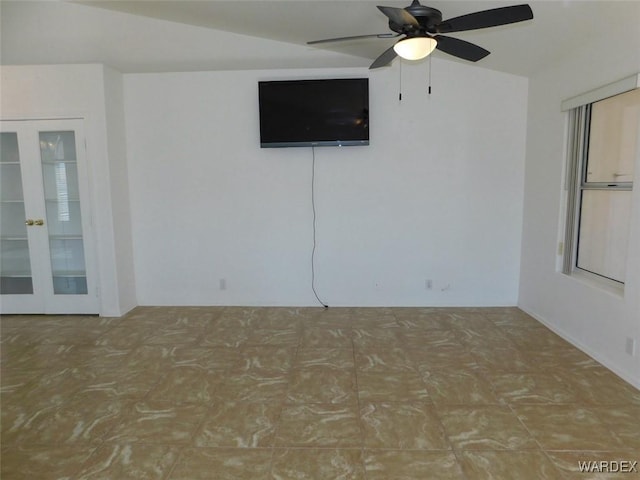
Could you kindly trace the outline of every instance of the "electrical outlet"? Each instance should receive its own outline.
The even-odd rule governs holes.
[[[225,278],[223,278],[219,280],[219,289],[222,290],[226,290],[227,286],[227,283]]]
[[[628,337],[626,340],[625,350],[627,354],[633,356],[635,355],[636,345],[635,339]]]
[[[425,289],[428,290],[432,290],[433,287],[433,283],[431,279],[426,279],[425,282]]]

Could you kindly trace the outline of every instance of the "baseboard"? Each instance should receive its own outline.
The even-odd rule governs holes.
[[[620,371],[615,365],[611,365],[607,359],[602,357],[599,353],[577,340],[563,330],[552,324],[543,317],[534,312],[527,309],[519,305],[520,309],[531,316],[568,342],[570,343],[594,359],[629,384],[640,390],[640,380],[629,376],[628,373]]]

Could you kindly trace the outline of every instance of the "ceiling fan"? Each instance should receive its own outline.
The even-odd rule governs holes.
[[[390,48],[386,50],[370,65],[370,70],[388,65],[398,56],[410,60],[418,60],[427,56],[435,49],[462,59],[475,62],[491,54],[488,50],[472,43],[441,34],[486,28],[529,20],[533,18],[533,13],[529,5],[525,4],[485,10],[456,17],[443,21],[440,10],[422,5],[418,0],[413,0],[412,4],[405,8],[379,6],[377,7],[389,20],[389,28],[395,33],[370,34],[326,39],[306,42],[310,45],[366,38],[393,38],[404,36]]]

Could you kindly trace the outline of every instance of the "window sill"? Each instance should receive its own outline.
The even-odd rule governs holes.
[[[581,269],[575,269],[567,276],[587,286],[601,290],[620,298],[624,298],[624,284],[610,280]]]

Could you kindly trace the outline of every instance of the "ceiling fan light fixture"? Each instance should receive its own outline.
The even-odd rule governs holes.
[[[403,39],[396,43],[393,48],[396,53],[402,58],[408,60],[419,60],[428,56],[437,47],[437,42],[434,38],[427,36],[423,36],[419,37],[412,37]]]

